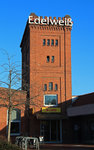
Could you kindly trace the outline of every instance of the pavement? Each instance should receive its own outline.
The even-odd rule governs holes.
[[[94,150],[94,145],[81,145],[67,144],[41,144],[40,146],[40,150]]]

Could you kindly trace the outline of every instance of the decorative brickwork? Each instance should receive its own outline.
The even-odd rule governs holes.
[[[37,95],[38,95],[40,89],[40,91],[41,91],[38,97],[34,99],[34,103],[37,104],[32,106],[34,113],[35,114],[39,112],[41,113],[41,108],[44,107],[44,95],[57,95],[58,99],[58,105],[60,105],[62,114],[63,116],[66,111],[66,101],[70,101],[72,96],[71,95],[71,28],[73,28],[69,26],[49,25],[35,24],[31,24],[27,23],[23,37],[21,44],[22,58],[22,63],[23,80],[22,85],[23,89],[25,89],[24,84],[24,82],[29,84],[30,88],[30,91],[29,96],[32,97],[32,94]],[[41,133],[36,133],[34,127],[32,132],[31,126],[35,126],[34,120],[31,117],[32,123],[30,120],[30,134],[34,133],[39,134]],[[49,82],[53,83],[53,89],[49,90]],[[58,90],[54,90],[55,86],[55,84],[57,84]],[[35,14],[30,14],[33,15],[33,20],[37,17]],[[47,85],[47,89],[45,91],[44,88],[45,83]],[[26,70],[27,68],[27,74],[28,75],[24,76],[24,73]],[[58,45],[54,45],[56,40],[58,41]],[[51,62],[51,58],[55,58],[54,59],[53,63]],[[49,40],[50,41],[48,45],[47,44],[47,40]],[[52,39],[53,41],[53,46],[51,43]],[[32,88],[36,90],[32,92]],[[58,20],[62,19],[60,17],[59,16]],[[39,17],[41,18],[39,19],[43,19],[43,17]],[[52,16],[48,18],[52,19]],[[48,17],[44,17],[46,20],[47,18]],[[62,18],[64,21],[64,17]],[[56,19],[56,17],[53,18]],[[68,15],[67,18],[69,17]],[[49,56],[49,61],[48,59]],[[38,123],[39,125],[39,120]]]

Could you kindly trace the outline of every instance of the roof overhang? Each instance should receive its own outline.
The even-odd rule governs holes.
[[[94,114],[94,104],[88,104],[86,105],[78,106],[69,108],[67,109],[67,113],[68,117],[79,116],[85,115],[89,115]]]

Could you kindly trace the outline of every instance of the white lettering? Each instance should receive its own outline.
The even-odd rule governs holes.
[[[68,25],[71,26],[73,25],[72,19],[70,18],[68,18]]]
[[[70,18],[64,18],[64,20],[61,19],[61,20],[52,19],[54,20],[51,19],[50,20],[48,16],[47,19],[41,19],[40,21],[40,17],[34,19],[33,16],[29,16],[29,24],[35,24],[33,23],[37,24],[41,24],[40,23],[44,25],[47,25],[45,24],[50,25],[48,24],[54,25],[67,26],[72,26],[73,24],[72,19]]]
[[[47,24],[47,20],[46,19],[42,19],[41,22],[41,24],[46,25]]]
[[[67,19],[65,17],[65,22],[64,20],[65,23],[65,27],[67,24]]]
[[[52,19],[54,20],[50,19],[50,22],[53,26],[53,24],[57,25],[58,24],[58,20]]]
[[[64,21],[63,20],[59,20],[59,24],[60,26],[64,26]]]
[[[47,23],[49,26],[49,17],[47,17]]]
[[[36,18],[35,17],[34,23],[36,24],[40,24],[40,17]]]
[[[29,16],[29,24],[33,24],[34,23],[33,16]]]

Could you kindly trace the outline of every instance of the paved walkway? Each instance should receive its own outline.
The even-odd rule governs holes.
[[[43,144],[41,145],[40,146],[40,150],[94,150],[94,145],[79,145],[65,144]]]

